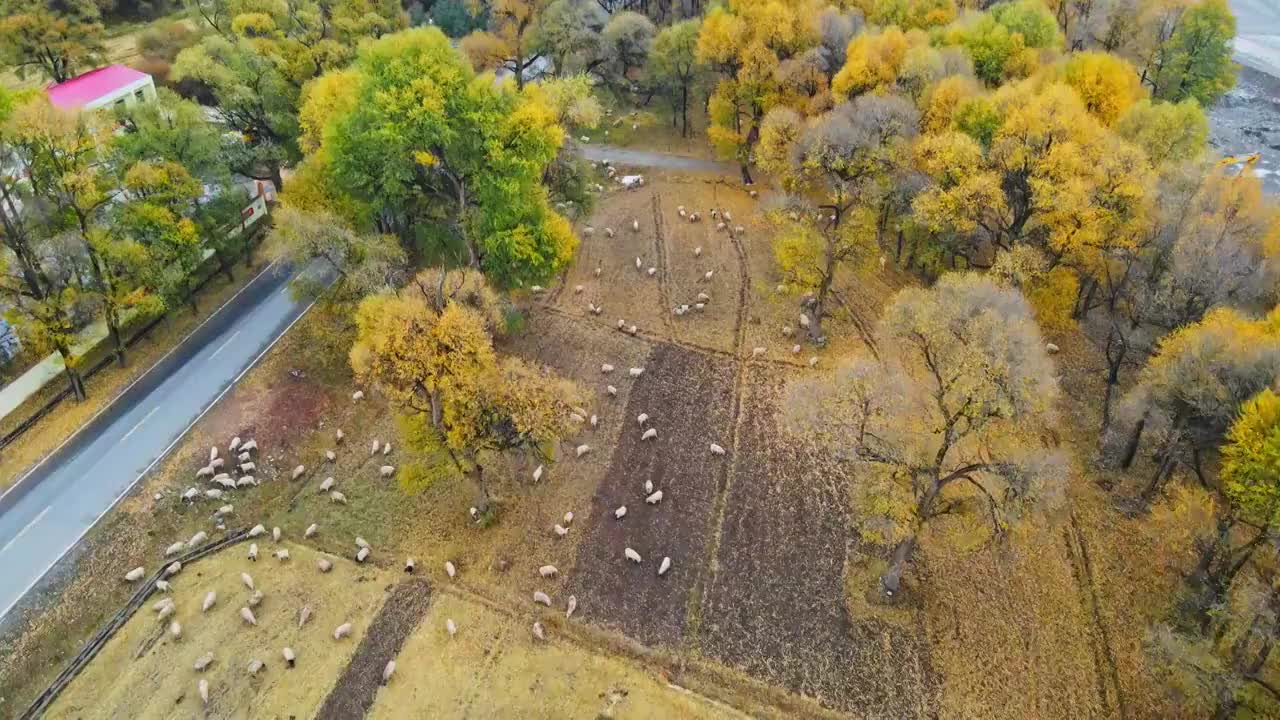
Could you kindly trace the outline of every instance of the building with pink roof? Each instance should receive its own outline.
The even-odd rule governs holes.
[[[156,92],[152,76],[119,64],[100,68],[47,88],[46,92],[52,104],[62,109],[91,110],[133,105],[155,99]]]

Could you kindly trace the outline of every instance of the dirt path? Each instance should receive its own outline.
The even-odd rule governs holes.
[[[373,704],[382,681],[382,675],[388,661],[396,657],[405,641],[417,626],[430,606],[432,588],[425,579],[415,578],[403,582],[394,589],[365,634],[354,656],[325,700],[317,716],[318,720],[347,720],[364,717]]]
[[[1122,720],[1128,717],[1115,659],[1106,625],[1102,618],[1097,588],[1095,583],[1085,535],[1079,525],[1075,512],[1070,512],[1068,525],[1062,530],[1073,577],[1080,591],[1082,604],[1089,609],[1090,619],[1096,632],[1088,640],[1093,653],[1099,702],[1109,715],[1113,712]]]

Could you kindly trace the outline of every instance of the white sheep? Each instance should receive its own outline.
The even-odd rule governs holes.
[[[256,472],[256,464],[253,462],[247,462],[239,464],[241,474],[251,474]]]
[[[649,428],[643,432],[640,439],[644,441],[657,438],[658,433],[657,428]]]
[[[745,228],[743,226],[739,225],[735,226],[734,230],[735,234],[740,235],[744,233],[745,232]]]
[[[158,612],[166,606],[176,604],[172,597],[165,597],[158,601],[152,605],[152,610]]]
[[[658,575],[661,576],[665,574],[670,568],[672,563],[670,557],[664,557],[659,567],[658,571]]]
[[[356,561],[362,563],[369,557],[371,550],[366,547],[359,550],[355,557]]]
[[[234,514],[234,505],[228,504],[224,504],[218,508],[218,509],[215,513],[215,517],[222,517],[228,515]]]
[[[279,561],[284,562],[290,558],[290,554],[288,549],[280,549],[275,551],[274,555]]]
[[[585,226],[583,229],[583,236],[590,236],[594,235],[594,228],[591,226]]]
[[[565,526],[571,525],[574,519],[574,513],[570,511],[565,513],[563,520]]]
[[[241,607],[239,612],[240,617],[249,625],[256,626],[257,624],[256,618],[251,610],[247,607]]]
[[[811,356],[808,361],[808,366],[813,367],[818,364],[819,360],[817,356]]]
[[[620,520],[626,516],[627,512],[627,506],[623,505],[614,510],[615,519]]]
[[[254,439],[252,439],[242,444],[239,449],[243,452],[251,452],[257,449],[258,445]]]
[[[714,274],[714,270],[709,270],[704,274],[703,278],[706,282],[712,280]]]
[[[249,675],[254,676],[266,665],[261,660],[253,659],[248,664],[246,668]]]
[[[214,656],[212,652],[206,652],[206,653],[198,657],[193,664],[193,669],[198,672],[202,672],[214,662]]]
[[[331,450],[327,450],[325,453],[325,457],[326,461],[331,463],[336,461],[336,454]]]
[[[306,469],[304,465],[297,465],[293,470],[291,474],[291,480],[296,480],[304,474]]]
[[[579,458],[590,452],[591,449],[589,445],[585,444],[581,444],[575,449],[576,457]]]
[[[700,292],[697,297],[697,300],[701,303],[708,303],[711,299],[710,295],[704,292]]]
[[[329,572],[332,568],[332,562],[324,558],[319,558],[316,563],[317,568],[321,573],[325,573]]]
[[[202,678],[198,684],[198,691],[203,704],[207,705],[209,701],[209,685],[208,680]]]
[[[727,221],[732,221],[731,213],[727,210],[722,212],[723,218]]]
[[[584,423],[586,419],[583,415],[574,412],[569,415],[570,420],[575,423],[580,424]]]
[[[383,447],[382,454],[385,456],[390,454],[392,450],[392,445],[390,441],[386,442]]]
[[[627,546],[624,550],[624,556],[628,559],[638,564],[642,562],[642,558],[639,553]]]
[[[540,603],[548,607],[552,606],[551,600],[547,594],[541,591],[535,591],[533,594],[533,601],[536,603]]]
[[[605,233],[608,238],[614,238],[616,233],[612,228],[605,228]]]
[[[163,556],[168,557],[174,555],[182,551],[186,545],[184,542],[179,541],[174,543],[167,547]]]
[[[158,612],[157,619],[162,622],[172,615],[176,612],[176,605],[171,602],[162,607]]]
[[[341,428],[337,428],[335,434],[335,444],[342,444],[345,438],[345,433]]]
[[[175,561],[165,568],[165,577],[171,577],[180,572],[183,567],[181,561]]]
[[[208,465],[215,470],[220,469],[225,466],[225,458],[217,458]]]
[[[251,475],[246,475],[235,481],[235,486],[238,488],[242,487],[257,486],[258,483],[255,477]]]
[[[643,269],[643,263],[641,258],[637,256],[635,259],[635,266],[638,271]]]
[[[702,253],[702,247],[700,246],[696,246],[693,252],[695,258],[696,257],[700,257]]]
[[[240,446],[242,442],[240,436],[235,436],[229,444],[228,449],[229,452],[235,452]]]
[[[613,365],[605,363],[601,365],[601,370],[602,374],[607,374],[611,373],[615,369]]]
[[[260,589],[253,592],[248,601],[248,606],[251,608],[255,608],[260,605],[264,597],[264,594]]]
[[[535,622],[532,627],[532,633],[537,639],[541,641],[545,641],[545,633],[542,624],[539,622]]]
[[[216,591],[210,590],[203,599],[201,611],[206,612],[216,604],[217,596]]]
[[[193,487],[184,492],[182,496],[183,500],[190,502],[192,502],[200,495],[200,491],[196,488]]]
[[[656,275],[657,269],[658,268],[650,266],[646,271],[648,276],[653,277]]]
[[[380,440],[374,439],[371,444],[371,448],[370,455],[376,455],[380,449],[381,445]]]
[[[248,533],[248,537],[252,538],[260,536],[266,533],[265,525],[259,524],[253,527]]]
[[[379,471],[381,478],[389,478],[393,476],[395,472],[395,466],[385,465],[380,467]]]
[[[570,618],[576,610],[577,604],[577,600],[575,595],[570,595],[567,602],[567,607],[565,616],[566,620]]]
[[[455,565],[450,561],[446,561],[444,568],[447,574],[451,579],[456,577],[457,571]]]
[[[229,475],[223,475],[215,478],[213,482],[228,490],[235,489],[237,486],[237,481],[231,479]]]
[[[299,628],[303,627],[310,618],[312,614],[311,606],[307,605],[301,608],[299,612],[299,617],[298,626]]]
[[[633,367],[629,369],[629,376],[633,378],[637,378],[641,376],[644,371],[644,367]]]
[[[581,294],[583,291],[584,287],[581,285],[575,285],[574,290],[575,294]]]
[[[171,584],[164,580],[157,580],[155,583],[155,587],[158,591],[163,592],[170,592],[172,588]]]
[[[611,396],[617,396],[617,387],[610,385],[606,385],[606,393]]]
[[[651,479],[646,479],[644,483],[645,494],[650,494],[654,491],[654,487],[653,483]]]
[[[542,578],[555,578],[558,574],[558,569],[553,565],[544,565],[539,568],[539,573]]]
[[[568,529],[559,524],[556,524],[553,526],[553,530],[557,536],[561,537],[565,537],[568,533]]]
[[[717,231],[718,230],[725,230],[727,225],[723,222],[718,222],[716,226]]]
[[[798,354],[802,351],[802,346],[799,344],[795,344],[792,348],[792,353],[794,354]]]
[[[242,572],[240,578],[245,587],[251,590],[255,589],[254,581],[250,575],[246,573]]]
[[[457,628],[456,624],[452,618],[448,618],[446,621],[446,629],[451,638],[457,634]]]
[[[589,423],[593,429],[598,426],[598,416],[593,414],[589,419]]]
[[[404,573],[411,574],[415,571],[416,563],[413,557],[408,557],[405,563],[404,568]]]
[[[311,523],[304,531],[304,538],[310,538],[316,534],[318,530],[318,525],[315,523]]]
[[[646,423],[649,418],[648,413],[640,413],[637,417],[637,424],[642,426]]]
[[[251,543],[248,550],[247,555],[247,559],[251,560],[256,562],[258,555],[258,547],[256,543]]]
[[[808,315],[802,312],[799,316],[799,323],[801,327],[807,329],[810,327],[811,321]]]
[[[169,633],[175,640],[181,638],[182,634],[182,625],[176,620],[171,622],[169,629]]]
[[[250,461],[252,456],[250,452],[242,452],[238,454],[237,459],[239,463],[242,463]]]
[[[203,531],[197,531],[190,539],[187,543],[188,546],[194,548],[205,542],[208,538],[207,532]]]
[[[323,480],[319,486],[319,492],[327,492],[332,489],[335,483],[335,479],[332,477],[328,477]]]
[[[346,495],[341,492],[334,490],[329,495],[332,502],[346,505],[347,501]]]
[[[339,625],[334,631],[333,634],[335,641],[340,640],[351,634],[352,626],[350,622]]]
[[[220,500],[223,496],[223,492],[221,489],[213,488],[204,491],[204,496],[209,499]]]
[[[289,668],[293,668],[295,666],[296,658],[295,652],[289,647],[284,647],[282,650],[282,656]]]
[[[216,446],[210,448],[209,459],[210,463],[218,458],[218,449]]]
[[[195,476],[197,480],[207,477],[212,477],[215,471],[212,466],[204,466],[198,470]]]
[[[632,224],[632,228],[634,232],[638,232],[640,228],[639,224],[638,219],[633,219]]]
[[[382,674],[382,680],[384,684],[387,684],[390,680],[396,669],[396,663],[394,659],[387,662]]]
[[[534,471],[532,476],[535,483],[540,481],[544,471],[544,466],[540,464]]]
[[[659,503],[663,498],[663,490],[658,490],[645,498],[645,502],[648,504],[655,505]]]
[[[366,396],[362,390],[356,390],[352,395],[352,401],[359,401],[361,400]]]
[[[726,451],[723,447],[715,443],[710,443],[710,452],[714,455],[720,456],[724,456]]]

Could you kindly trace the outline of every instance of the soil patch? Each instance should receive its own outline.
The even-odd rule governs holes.
[[[819,700],[823,705],[870,718],[930,717],[937,710],[927,670],[926,650],[921,634],[875,618],[852,618],[844,601],[843,571],[848,540],[846,483],[838,470],[790,445],[776,424],[777,396],[783,382],[756,367],[747,372],[740,435],[713,574],[702,611],[701,644],[704,653],[748,672]]]
[[[706,355],[663,344],[656,348],[642,377],[635,382],[627,407],[620,439],[611,457],[609,469],[594,497],[585,541],[580,547],[571,587],[579,598],[581,614],[648,644],[678,645],[682,638],[690,598],[710,537],[709,524],[725,459],[709,453],[709,443],[727,444],[734,369],[731,359]],[[651,416],[646,425],[658,430],[658,438],[644,442],[635,418],[642,412]],[[665,494],[659,505],[646,505],[645,481]],[[623,557],[626,546],[634,549],[645,559],[639,566]],[[672,569],[662,578],[656,573],[663,556],[672,558]],[[615,520],[614,511],[623,504],[629,509],[624,520]]]
[[[431,601],[431,587],[425,579],[416,578],[401,583],[395,588],[370,626],[351,661],[326,699],[317,716],[321,720],[338,720],[363,717],[373,705],[387,663],[397,655],[406,639],[417,626],[426,613]]]

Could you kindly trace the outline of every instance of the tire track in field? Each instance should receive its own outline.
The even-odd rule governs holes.
[[[669,275],[671,271],[666,244],[663,215],[661,209],[661,197],[659,192],[653,192],[651,201],[654,226],[654,238],[659,296],[661,306],[659,311],[664,327],[669,334],[674,336],[674,330],[672,326],[671,313],[673,306],[670,295]]]
[[[1124,720],[1128,717],[1114,654],[1112,650],[1107,629],[1100,610],[1100,601],[1093,575],[1092,565],[1085,536],[1079,525],[1076,515],[1073,510],[1069,515],[1069,523],[1064,529],[1064,539],[1073,577],[1081,593],[1082,601],[1088,608],[1095,632],[1090,634],[1089,643],[1094,659],[1098,697],[1102,707],[1109,716],[1113,714]]]

